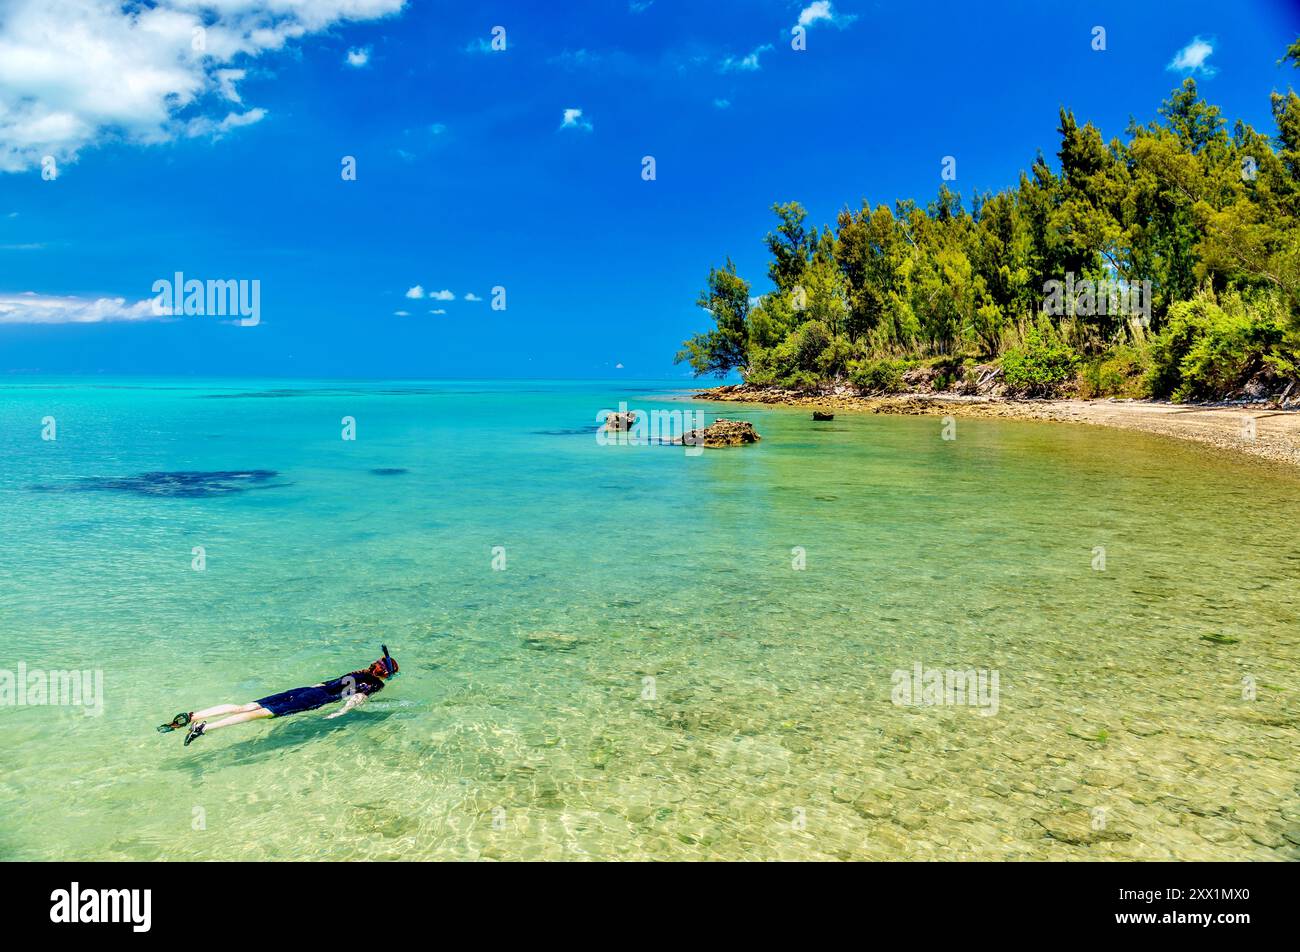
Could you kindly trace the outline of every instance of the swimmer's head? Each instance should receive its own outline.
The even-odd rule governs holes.
[[[385,680],[399,673],[400,669],[396,661],[389,655],[385,646],[385,656],[377,660],[369,667],[368,671],[375,676]]]

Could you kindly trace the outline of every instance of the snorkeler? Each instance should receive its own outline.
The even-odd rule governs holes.
[[[316,709],[341,700],[345,702],[342,708],[326,717],[337,718],[363,704],[369,696],[383,689],[385,681],[399,674],[397,662],[390,656],[387,646],[382,645],[383,657],[363,670],[354,671],[329,681],[310,686],[297,688],[241,705],[228,704],[214,706],[200,711],[177,714],[169,723],[158,726],[158,732],[169,732],[187,726],[191,727],[183,743],[187,746],[195,739],[213,730],[263,718],[279,717]],[[206,718],[227,715],[214,723],[207,723]]]

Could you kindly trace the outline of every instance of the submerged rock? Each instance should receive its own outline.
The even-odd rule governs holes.
[[[1045,815],[1035,818],[1035,822],[1044,829],[1051,838],[1074,845],[1087,845],[1107,841],[1125,841],[1131,839],[1131,834],[1111,829],[1104,821],[1098,823],[1089,811],[1083,810],[1072,811]]]
[[[571,651],[583,642],[578,637],[564,633],[545,631],[537,631],[524,638],[523,643],[526,648],[542,651]]]
[[[834,419],[834,413],[829,411],[819,410],[814,410],[812,414],[812,419],[815,421],[830,421]]]
[[[685,434],[682,441],[690,445],[702,445],[706,447],[718,447],[739,445],[758,442],[761,438],[750,422],[719,418],[712,424],[703,428],[690,431]]]
[[[278,471],[257,469],[229,471],[164,471],[148,472],[128,477],[86,477],[64,484],[49,484],[30,487],[36,492],[92,492],[97,491],[120,492],[149,497],[200,498],[240,493],[256,488],[271,488],[264,484],[278,476]]]
[[[1220,633],[1210,633],[1201,636],[1202,640],[1221,645],[1233,645],[1239,643],[1239,639],[1224,635]]]

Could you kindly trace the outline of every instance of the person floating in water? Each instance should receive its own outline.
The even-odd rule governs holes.
[[[194,712],[180,712],[169,723],[158,726],[158,732],[168,732],[186,727],[190,728],[184,742],[186,746],[210,731],[263,718],[279,717],[316,709],[342,700],[344,706],[327,717],[336,718],[362,705],[369,696],[383,689],[385,682],[398,674],[400,669],[384,644],[382,657],[363,670],[354,671],[332,680],[275,694],[244,705],[228,704],[215,706]],[[208,724],[207,718],[228,715],[219,720]]]

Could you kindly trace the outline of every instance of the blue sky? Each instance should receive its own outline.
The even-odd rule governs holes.
[[[1228,115],[1272,132],[1268,92],[1300,82],[1300,73],[1275,63],[1300,30],[1300,13],[1289,3],[911,3],[658,0],[470,5],[393,0],[160,0],[125,10],[114,0],[7,0],[0,10],[0,371],[281,376],[610,377],[685,379],[671,359],[681,339],[709,323],[694,303],[709,268],[730,255],[758,293],[766,289],[764,237],[773,201],[800,200],[820,224],[845,205],[934,196],[944,155],[956,157],[961,194],[1011,185],[1040,149],[1053,154],[1059,105],[1117,136],[1133,116],[1144,122],[1186,74]],[[181,270],[187,278],[260,280],[260,324],[242,328],[205,315],[159,320],[145,307],[155,282]],[[791,27],[807,23],[806,50],[791,50]],[[506,288],[506,310],[493,312],[487,303],[494,286]],[[506,50],[486,50],[493,26],[505,27]],[[192,53],[192,24],[204,24],[206,49]],[[343,156],[356,157],[356,181],[340,177]],[[655,156],[657,180],[641,179],[644,155]],[[1106,28],[1106,50],[1092,50],[1092,28]],[[56,179],[41,177],[44,156],[55,159]]]

